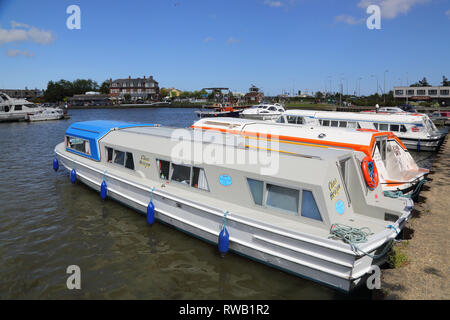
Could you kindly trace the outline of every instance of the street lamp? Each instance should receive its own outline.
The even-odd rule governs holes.
[[[379,86],[378,77],[374,75],[372,75],[370,76],[376,78],[377,82],[377,85],[376,92],[378,96],[378,90]]]
[[[384,106],[386,106],[386,94],[385,90],[386,78],[386,72],[389,72],[389,70],[385,70],[384,73],[384,86],[383,90],[384,102]]]

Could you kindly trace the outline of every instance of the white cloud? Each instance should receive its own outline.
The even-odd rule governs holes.
[[[272,7],[279,7],[283,6],[283,3],[281,1],[277,1],[265,0],[264,3],[264,4],[269,6]]]
[[[340,15],[335,17],[335,22],[340,22],[352,25],[355,25],[363,23],[365,20],[364,18],[358,19],[355,18],[355,17],[348,15]]]
[[[450,20],[450,10],[447,10],[445,13]]]
[[[396,18],[400,14],[405,14],[409,12],[411,8],[417,5],[426,3],[431,0],[359,0],[358,7],[366,9],[369,5],[376,5],[380,6],[381,10],[381,14],[382,18],[391,19]]]
[[[208,37],[204,39],[204,42],[208,43],[209,42],[216,40],[215,39],[211,37]]]
[[[27,57],[31,57],[34,56],[34,53],[31,53],[27,50],[21,51],[17,49],[10,49],[6,51],[5,54],[10,57],[16,57],[20,55]]]
[[[30,26],[26,24],[14,21],[11,21],[11,24],[12,28],[23,27],[25,28],[29,28]]]
[[[11,22],[12,29],[4,29],[0,27],[0,46],[6,43],[15,42],[20,42],[29,41],[40,44],[48,44],[54,41],[55,38],[52,32],[43,30],[26,24],[13,21]]]
[[[231,37],[225,42],[228,44],[236,43],[240,43],[241,41],[242,40],[236,39],[235,39],[232,37]]]

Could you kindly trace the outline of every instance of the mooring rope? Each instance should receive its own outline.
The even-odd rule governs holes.
[[[401,191],[384,191],[384,195],[391,198],[397,198],[402,197],[406,198],[417,199],[417,198],[419,195],[422,187],[427,181],[428,180],[424,179],[419,182],[411,193],[406,195]]]
[[[355,253],[360,252],[370,257],[375,260],[384,256],[392,247],[395,242],[395,240],[390,241],[390,243],[384,247],[381,253],[376,255],[372,255],[360,249],[356,244],[363,243],[367,242],[369,236],[372,234],[370,229],[367,227],[359,228],[355,228],[347,225],[339,224],[333,224],[330,229],[330,234],[331,234],[329,238],[337,240],[341,240],[350,245]],[[389,225],[388,228],[394,229],[398,236],[398,230],[393,225]]]

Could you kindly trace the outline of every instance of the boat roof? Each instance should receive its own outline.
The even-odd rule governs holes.
[[[197,121],[191,127],[195,129],[210,130],[245,135],[262,135],[279,136],[279,140],[292,140],[304,142],[308,142],[339,147],[347,147],[353,149],[357,149],[355,145],[371,147],[374,142],[376,136],[390,136],[390,132],[366,131],[358,131],[358,129],[345,128],[323,127],[303,125],[274,123],[263,121],[257,121],[240,118],[223,118],[215,120],[206,118]]]
[[[284,115],[306,116],[311,118],[322,119],[336,119],[349,120],[372,121],[392,122],[397,123],[416,123],[421,122],[426,115],[417,113],[402,114],[388,113],[379,114],[375,113],[367,113],[345,112],[317,111],[311,110],[287,110]]]
[[[105,138],[110,142],[112,136],[117,137],[117,134],[126,133],[140,136],[144,135],[168,139],[171,141],[181,141],[179,140],[214,144],[227,145],[232,147],[258,150],[262,149],[267,150],[274,146],[264,141],[256,144],[253,140],[246,145],[244,140],[235,139],[235,135],[226,135],[220,132],[214,131],[207,132],[202,135],[196,134],[194,129],[185,128],[157,127],[140,127],[131,127],[123,129],[119,131],[110,131],[115,134],[108,134]],[[280,144],[274,149],[269,150],[290,155],[314,159],[328,160],[341,158],[350,154],[348,150],[321,148],[298,144]],[[128,141],[128,146],[134,145],[139,144],[139,138],[131,139],[123,137]],[[149,145],[143,144],[140,149],[145,148]],[[147,138],[142,141],[148,141]]]
[[[107,134],[111,131],[134,127],[148,127],[159,126],[155,124],[143,124],[129,123],[120,121],[102,120],[96,120],[90,121],[78,122],[71,124],[66,131],[66,135],[74,137],[81,138],[88,140],[91,148],[91,153],[88,157],[95,160],[100,161],[100,157],[98,145],[98,141]]]

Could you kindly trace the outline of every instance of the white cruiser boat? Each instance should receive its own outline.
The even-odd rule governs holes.
[[[276,139],[281,142],[292,144],[314,146],[322,148],[333,148],[359,151],[374,160],[382,187],[383,191],[401,191],[405,193],[415,190],[416,186],[428,176],[429,170],[423,168],[419,168],[415,161],[399,138],[390,132],[374,132],[363,129],[346,129],[342,130],[338,128],[298,125],[296,119],[287,116],[288,124],[282,124],[242,119],[227,118],[215,119],[203,119],[194,123],[190,128],[222,132],[260,139],[267,139],[270,132],[277,131],[279,136],[270,136],[270,139]]]
[[[40,111],[32,115],[29,115],[28,120],[32,122],[41,121],[55,120],[59,120],[64,118],[63,110],[59,108],[45,108]]]
[[[361,170],[361,163],[366,156],[363,152],[292,144],[273,145],[264,140],[260,146],[257,141],[217,132],[201,132],[191,129],[176,129],[147,125],[139,125],[113,121],[90,121],[74,123],[67,130],[63,142],[55,147],[54,170],[61,164],[69,170],[72,183],[79,181],[99,192],[102,198],[109,197],[146,214],[150,224],[156,219],[213,244],[218,244],[220,252],[232,251],[269,265],[347,292],[364,283],[373,266],[383,262],[390,245],[410,217],[413,203],[410,199],[385,197],[379,184],[373,189],[368,188]],[[336,237],[335,231],[341,225],[370,229],[364,242],[350,244]],[[228,159],[236,157],[238,161],[224,161],[217,149]],[[258,160],[269,155],[273,161],[263,162]]]
[[[35,104],[28,101],[24,99],[14,99],[10,97],[4,93],[0,92],[0,122],[11,121],[24,121],[28,120],[29,116],[42,111],[43,109],[39,107]]]
[[[435,151],[440,147],[445,137],[446,133],[440,132],[426,114],[410,113],[399,114],[377,113],[328,112],[326,111],[301,110],[287,110],[278,122],[289,122],[289,119],[299,118],[298,122],[320,125],[324,127],[351,128],[359,128],[393,132],[397,136],[401,139],[404,145],[409,149],[420,151]]]
[[[282,105],[278,103],[272,104],[263,104],[265,103],[253,106],[250,108],[245,110],[240,113],[240,117],[243,118],[261,120],[277,120],[285,111]]]

